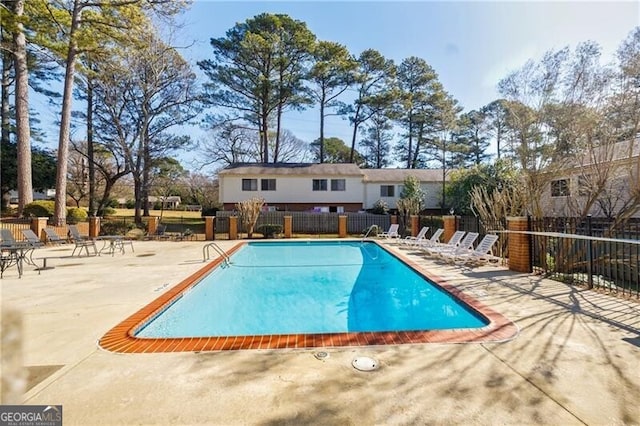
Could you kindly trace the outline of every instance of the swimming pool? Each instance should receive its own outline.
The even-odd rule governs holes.
[[[438,341],[475,341],[480,336],[494,335],[496,326],[509,323],[504,318],[452,288],[434,283],[428,276],[374,242],[346,241],[306,241],[302,242],[252,242],[236,246],[229,266],[208,267],[188,279],[103,337],[99,343],[107,349],[126,352],[329,346],[340,346]],[[499,336],[491,336],[495,340],[504,339],[504,328]],[[122,337],[123,327],[128,329]]]

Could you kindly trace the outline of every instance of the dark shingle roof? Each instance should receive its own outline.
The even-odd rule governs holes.
[[[286,175],[329,175],[352,176],[363,176],[362,170],[356,164],[341,164],[325,163],[321,164],[301,163],[237,163],[229,166],[217,173],[227,175],[269,174]]]
[[[414,176],[421,182],[442,182],[442,169],[363,169],[362,171],[365,176],[365,181],[372,182],[401,182],[409,176]],[[448,172],[445,179],[448,180]]]

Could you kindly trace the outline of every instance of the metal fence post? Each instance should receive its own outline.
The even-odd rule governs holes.
[[[593,266],[592,247],[593,241],[589,238],[587,241],[587,285],[589,289],[593,289]],[[590,213],[587,217],[587,235],[592,238],[592,217]]]

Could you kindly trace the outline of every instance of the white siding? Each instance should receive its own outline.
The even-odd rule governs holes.
[[[318,203],[318,205],[344,203],[357,203],[362,201],[362,177],[348,177],[334,176],[330,177],[309,175],[301,176],[276,176],[270,175],[250,176],[228,176],[220,175],[220,202],[225,203],[234,203],[254,197],[264,198],[266,203]],[[242,179],[257,179],[257,191],[242,191]],[[276,179],[276,191],[262,191],[260,179]],[[313,179],[327,179],[327,191],[312,191],[312,185]],[[331,179],[344,179],[346,186],[345,191],[331,191]]]
[[[381,199],[385,201],[390,209],[395,209],[397,200],[400,198],[400,193],[402,188],[403,182],[366,182],[364,190],[364,201],[365,209],[369,209],[373,207],[376,202]],[[425,202],[425,208],[430,209],[440,208],[439,203],[441,200],[441,193],[442,183],[435,183],[429,182],[427,183],[422,183],[421,186],[422,190],[426,193]],[[393,185],[395,188],[394,197],[380,197],[380,186]]]

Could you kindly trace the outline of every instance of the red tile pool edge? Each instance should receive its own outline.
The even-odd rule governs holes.
[[[489,324],[483,328],[422,331],[375,332],[276,335],[169,338],[138,338],[133,334],[138,328],[171,303],[184,291],[195,284],[205,275],[224,261],[220,258],[211,262],[108,331],[98,342],[100,347],[111,352],[128,353],[186,352],[252,349],[275,349],[403,344],[430,343],[466,343],[499,342],[514,338],[518,333],[518,327],[502,315],[447,283],[439,277],[422,269],[418,264],[400,253],[392,253],[421,275],[444,289],[477,311],[489,320]],[[238,250],[244,243],[240,243],[228,251],[229,255]]]

